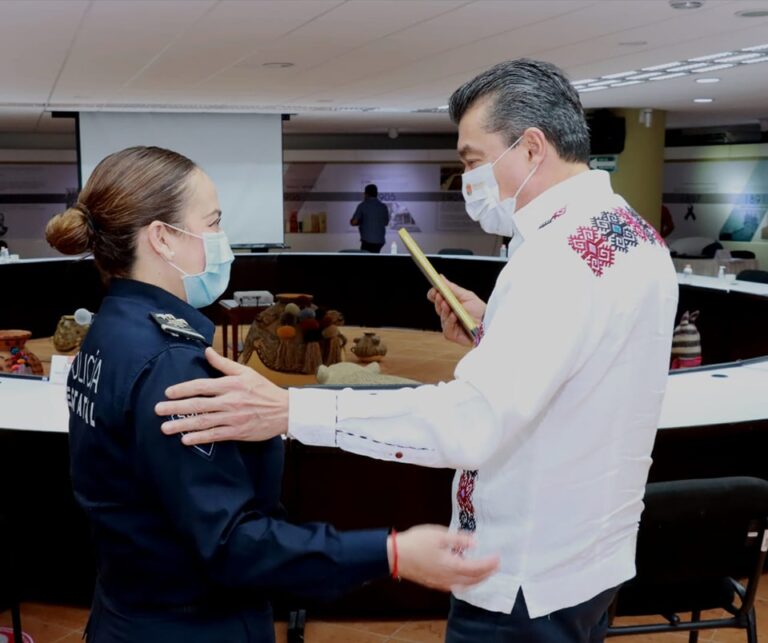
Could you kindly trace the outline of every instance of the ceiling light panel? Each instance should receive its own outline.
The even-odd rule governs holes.
[[[737,62],[761,56],[759,52],[753,52],[751,53],[742,53],[738,54],[715,59],[715,62],[719,63],[728,62]]]
[[[648,80],[652,81],[667,80],[679,77],[685,76],[688,74],[684,72],[679,72],[677,73],[672,73],[655,76],[648,79]]]
[[[735,63],[730,63],[726,64],[710,65],[692,70],[692,73],[706,73],[719,70],[724,69],[730,68],[735,66]]]
[[[691,58],[686,60],[666,63],[645,67],[640,70],[613,73],[604,75],[597,79],[584,79],[574,83],[578,91],[592,91],[614,87],[623,87],[650,81],[668,80],[695,74],[714,72],[739,66],[768,62],[768,43],[743,48],[735,50]],[[717,80],[711,80],[707,82],[717,82]]]

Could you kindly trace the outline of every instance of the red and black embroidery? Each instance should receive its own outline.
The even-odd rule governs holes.
[[[578,253],[586,262],[595,275],[599,277],[603,275],[605,269],[613,265],[615,260],[615,252],[610,243],[601,234],[597,229],[589,227],[580,226],[575,233],[568,237],[568,242],[572,249]]]
[[[573,250],[579,254],[596,276],[601,277],[607,268],[614,265],[617,251],[626,254],[641,242],[667,247],[658,232],[632,209],[628,207],[618,207],[602,212],[591,220],[592,226],[580,226],[575,233],[568,237],[568,243]]]
[[[563,207],[558,210],[547,220],[538,227],[541,229],[558,219],[566,213],[566,207]]]
[[[458,515],[460,529],[466,531],[476,531],[476,523],[472,499],[478,475],[478,471],[473,471],[463,470],[459,482],[457,493],[457,502],[459,510]]]

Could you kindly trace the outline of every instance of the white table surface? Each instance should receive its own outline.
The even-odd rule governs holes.
[[[717,277],[711,277],[699,275],[686,275],[678,272],[678,284],[725,291],[740,292],[764,296],[768,297],[768,284],[746,281],[721,279]]]
[[[757,259],[746,259],[738,258],[726,259],[704,258],[685,258],[673,257],[673,262],[677,271],[681,273],[686,265],[690,265],[694,274],[709,276],[717,276],[719,271],[720,266],[724,266],[726,273],[736,275],[743,270],[755,270],[759,269],[759,263]]]
[[[669,376],[665,398],[660,419],[659,428],[681,427],[752,421],[768,418],[768,359],[758,362],[746,362],[741,365],[676,373]]]
[[[714,369],[678,371],[670,375],[658,428],[669,428],[741,422],[768,419],[768,357],[760,361],[754,360]],[[0,429],[8,429],[65,433],[68,429],[68,410],[66,404],[66,386],[43,380],[23,379],[6,376],[0,378]]]
[[[69,416],[66,401],[66,385],[54,384],[47,380],[28,379],[11,376],[0,376],[0,429],[9,429],[67,433]]]

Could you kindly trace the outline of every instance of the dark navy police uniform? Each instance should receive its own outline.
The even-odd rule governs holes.
[[[194,447],[183,446],[180,437],[163,435],[154,407],[168,386],[191,379],[217,376],[202,354],[213,338],[214,325],[198,311],[164,290],[139,281],[114,280],[71,368],[66,395],[70,409],[71,472],[76,499],[86,511],[93,529],[98,563],[98,581],[86,638],[91,643],[167,642],[198,643],[273,642],[274,634],[269,597],[277,593],[311,597],[330,597],[388,573],[386,530],[339,532],[324,524],[293,525],[280,520],[279,500],[283,460],[282,439],[250,444],[226,442]],[[161,327],[151,313],[166,314],[186,322],[177,337]]]

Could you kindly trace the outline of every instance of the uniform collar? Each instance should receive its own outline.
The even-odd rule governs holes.
[[[128,279],[112,279],[107,296],[128,298],[141,300],[148,307],[148,312],[163,313],[169,313],[175,317],[184,320],[195,330],[204,336],[207,343],[212,344],[215,328],[214,324],[201,312],[176,296],[165,290],[149,283]]]
[[[601,170],[587,170],[558,183],[546,190],[514,214],[513,219],[515,225],[522,235],[523,240],[530,239],[543,224],[547,221],[559,210],[567,207],[568,203],[576,196],[587,194],[593,195],[609,193],[613,193],[608,173]]]

